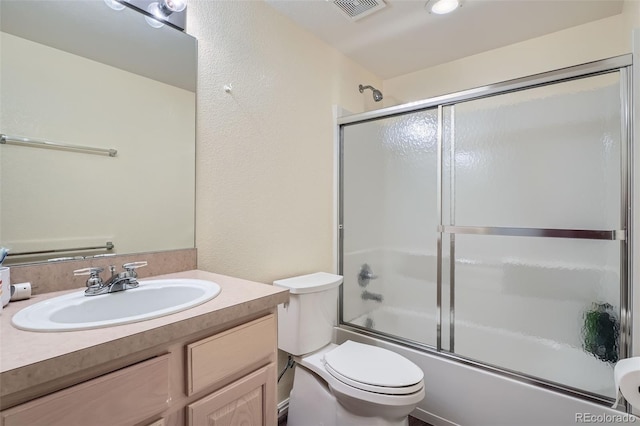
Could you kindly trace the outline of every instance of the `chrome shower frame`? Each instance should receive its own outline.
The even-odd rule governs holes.
[[[442,349],[443,308],[442,303],[442,248],[444,234],[449,234],[449,249],[452,260],[455,254],[455,234],[511,235],[535,237],[580,238],[600,240],[616,240],[620,242],[620,327],[619,350],[620,358],[632,357],[633,314],[631,310],[633,299],[633,283],[638,272],[632,263],[634,234],[632,213],[634,188],[633,139],[633,109],[632,70],[633,56],[628,54],[503,82],[405,104],[338,118],[339,137],[338,232],[338,272],[343,275],[344,241],[343,221],[344,217],[344,126],[421,111],[438,109],[437,152],[437,197],[436,204],[439,227],[437,238],[437,292],[436,296],[437,344],[433,346],[344,322],[343,314],[344,304],[342,287],[340,288],[339,311],[339,327],[348,330],[410,347],[503,376],[568,395],[609,406],[613,403],[613,399],[559,383],[467,358],[454,353],[454,306],[455,278],[451,270],[449,317],[450,325],[449,350]],[[455,226],[453,222],[454,206],[451,206],[449,226],[444,225],[443,219],[443,107],[451,107],[460,102],[483,98],[611,72],[620,72],[621,118],[621,230],[572,230]],[[630,404],[625,404],[626,411],[631,412]],[[453,120],[455,107],[451,110]]]

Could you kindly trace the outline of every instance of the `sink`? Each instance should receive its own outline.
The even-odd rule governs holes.
[[[141,280],[139,287],[118,292],[94,296],[85,296],[84,291],[69,294],[46,300],[24,308],[14,315],[12,319],[13,325],[21,330],[48,332],[94,329],[142,321],[167,315],[188,309],[206,302],[217,296],[221,290],[220,286],[212,281],[192,279],[161,279],[159,280]]]

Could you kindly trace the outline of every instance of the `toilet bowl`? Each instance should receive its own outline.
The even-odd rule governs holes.
[[[394,352],[368,345],[348,341],[340,345],[330,344],[311,354],[303,357],[297,357],[293,388],[289,404],[288,425],[372,425],[399,426],[407,424],[407,416],[425,396],[423,374],[417,366]],[[314,417],[310,416],[311,411],[318,411]]]
[[[349,341],[339,345],[331,343],[332,330],[337,318],[337,305],[338,287],[342,281],[342,276],[324,273],[318,273],[276,281],[273,284],[290,289],[290,302],[278,307],[279,348],[294,355],[296,363],[293,388],[289,399],[288,426],[310,426],[314,425],[333,426],[353,425],[372,426],[406,426],[408,422],[407,416],[425,396],[423,371],[410,361],[400,355],[386,349]]]

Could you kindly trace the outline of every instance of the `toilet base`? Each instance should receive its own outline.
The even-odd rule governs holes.
[[[323,379],[302,366],[296,364],[293,388],[290,395],[289,408],[287,422],[287,426],[400,426],[408,426],[408,418],[406,414],[398,416],[393,407],[376,407],[372,410],[365,401],[344,400],[350,407],[349,411],[340,403],[336,396]],[[376,413],[377,409],[386,411],[381,413]],[[371,417],[363,413],[372,413]]]

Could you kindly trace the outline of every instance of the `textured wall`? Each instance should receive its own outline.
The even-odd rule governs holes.
[[[337,104],[355,113],[373,107],[371,97],[358,92],[358,83],[381,84],[380,80],[290,21],[262,2],[256,1],[194,1],[189,4],[188,29],[199,40],[199,56],[197,107],[197,202],[196,227],[199,268],[263,282],[271,282],[275,279],[317,271],[332,271],[333,197],[333,146],[332,105]],[[223,90],[224,84],[232,84],[231,94]]]

